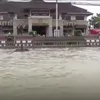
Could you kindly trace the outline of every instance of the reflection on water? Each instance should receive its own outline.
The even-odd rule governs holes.
[[[28,52],[12,52],[15,50],[0,50],[0,100],[50,100],[100,100],[100,52],[100,48],[60,48],[62,49],[56,48],[53,49],[47,48],[43,49],[35,49],[31,50]]]

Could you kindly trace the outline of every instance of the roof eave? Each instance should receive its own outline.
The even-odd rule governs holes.
[[[82,12],[69,12],[66,14],[71,15],[87,15],[88,16],[93,15],[93,13],[87,12],[86,13],[84,12],[80,13]]]

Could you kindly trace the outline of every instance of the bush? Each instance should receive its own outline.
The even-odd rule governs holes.
[[[34,38],[37,34],[36,31],[32,31],[28,33],[30,34],[28,35],[32,35]]]
[[[28,35],[33,35],[33,31],[32,31],[28,33],[30,34]]]
[[[81,30],[75,30],[74,32],[75,36],[82,36],[82,34]]]

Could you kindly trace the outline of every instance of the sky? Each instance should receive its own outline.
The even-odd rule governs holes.
[[[94,13],[94,14],[88,17],[89,20],[92,16],[96,15],[96,13],[100,13],[100,6],[85,6],[81,5],[83,6],[77,6],[83,8],[84,8],[93,13]]]
[[[94,15],[95,15],[97,14],[95,13],[100,13],[100,6],[93,6],[87,5],[89,6],[83,5],[74,5],[82,8],[83,8],[89,11],[90,12],[94,13],[93,14],[92,16],[89,16],[88,19],[89,19]],[[100,4],[100,0],[90,0],[92,1],[86,0],[60,0],[58,1],[67,2],[83,2],[96,4]],[[47,1],[49,0],[44,0]],[[52,0],[54,1],[56,0]]]
[[[93,13],[94,13],[94,16],[96,13],[100,13],[100,6],[93,6],[79,5],[74,5],[76,6],[87,9],[89,11]],[[100,0],[90,0],[92,1],[88,0],[59,0],[57,1],[68,2],[83,2],[96,4],[100,4]],[[56,1],[54,0],[43,0],[46,1]]]

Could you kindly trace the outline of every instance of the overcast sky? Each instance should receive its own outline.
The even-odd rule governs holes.
[[[93,13],[94,13],[95,16],[97,14],[95,13],[100,13],[100,6],[77,6],[83,8],[84,8]],[[87,18],[90,19],[92,17],[90,16]],[[93,16],[93,15],[92,14],[92,16]]]
[[[85,5],[81,5],[79,6],[79,5],[76,6],[87,9],[87,10],[96,14],[96,13],[100,13],[100,6],[85,6]],[[58,0],[58,1],[62,1],[62,2],[87,2],[87,3],[97,3],[97,4],[100,4],[100,0],[91,0],[90,2],[89,0]],[[50,1],[50,0],[45,0],[45,1]],[[55,1],[55,0],[51,0],[51,1]],[[91,1],[93,1],[91,2]]]

